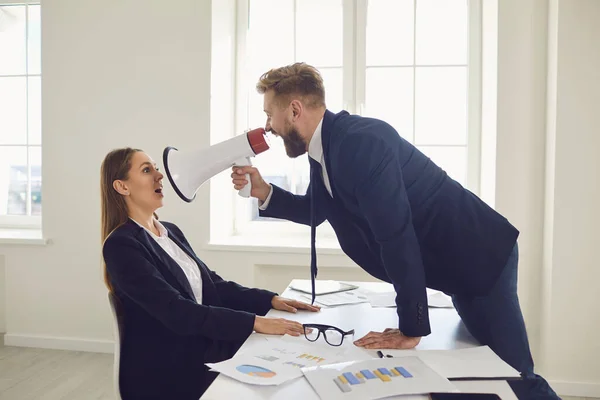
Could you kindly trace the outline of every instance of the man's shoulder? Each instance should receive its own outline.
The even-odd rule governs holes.
[[[379,139],[386,140],[398,140],[400,136],[397,130],[390,124],[380,119],[352,114],[337,114],[337,116],[332,127],[331,139],[334,143],[343,141],[347,139],[361,139],[367,137],[375,140]]]

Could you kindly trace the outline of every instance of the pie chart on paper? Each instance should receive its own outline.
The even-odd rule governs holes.
[[[250,376],[262,378],[270,378],[275,377],[276,373],[272,371],[262,367],[251,365],[240,365],[235,368],[241,373],[246,374]]]

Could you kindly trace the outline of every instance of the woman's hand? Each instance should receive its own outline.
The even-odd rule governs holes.
[[[291,299],[284,298],[279,296],[274,296],[271,301],[272,307],[273,309],[294,313],[299,309],[307,310],[312,312],[316,312],[320,311],[320,307],[311,305],[303,302]]]
[[[277,335],[283,335],[287,334],[293,336],[301,336],[304,332],[303,326],[299,322],[288,320],[281,318],[272,318],[257,316],[255,316],[254,330],[258,333]]]

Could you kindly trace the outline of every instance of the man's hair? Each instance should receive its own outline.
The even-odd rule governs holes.
[[[272,89],[275,95],[274,97],[277,103],[281,106],[287,106],[292,100],[296,96],[300,97],[307,107],[325,107],[325,93],[323,81],[321,75],[317,69],[303,62],[299,62],[286,66],[270,70],[262,75],[256,85],[258,93],[263,94]]]

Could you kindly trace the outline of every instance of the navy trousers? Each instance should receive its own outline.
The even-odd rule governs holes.
[[[488,295],[481,297],[472,297],[449,294],[452,298],[455,307],[467,329],[481,344],[487,345],[501,358],[521,373],[522,380],[508,381],[511,387],[519,399],[560,399],[544,378],[534,373],[534,365],[530,350],[526,329],[517,294],[518,266],[518,247],[516,243],[506,266],[492,290]]]

